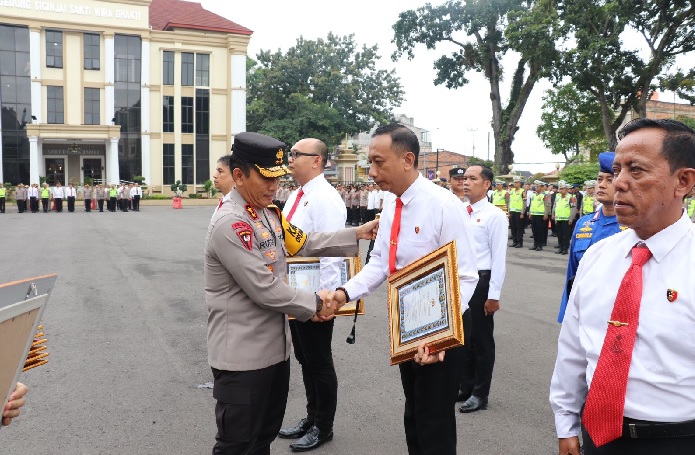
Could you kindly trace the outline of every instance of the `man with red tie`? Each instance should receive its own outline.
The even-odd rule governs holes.
[[[695,184],[695,131],[680,122],[669,120],[638,119],[629,123],[620,131],[613,164],[615,196],[614,207],[619,223],[631,228],[592,245],[583,256],[570,294],[558,344],[558,353],[550,389],[550,401],[554,412],[560,454],[580,455],[579,436],[581,432],[585,455],[624,454],[639,455],[692,453],[695,446],[695,301],[695,261],[695,228],[683,211],[682,199]]]
[[[395,123],[379,127],[374,133],[369,148],[370,169],[368,174],[387,195],[384,200],[379,229],[369,263],[353,278],[329,296],[339,306],[349,301],[364,297],[373,291],[392,274],[453,240],[456,241],[461,308],[464,312],[478,281],[470,218],[464,205],[456,195],[421,176],[418,171],[419,144],[416,135],[405,126]],[[401,380],[405,398],[404,423],[409,454],[455,455],[457,439],[455,413],[455,406],[463,363],[463,346],[457,347],[431,355],[423,342],[412,360],[399,365]]]

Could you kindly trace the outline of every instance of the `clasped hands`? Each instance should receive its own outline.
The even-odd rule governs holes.
[[[324,322],[329,321],[335,317],[335,312],[339,310],[346,302],[346,298],[345,293],[341,290],[332,291],[328,290],[322,290],[317,292],[317,294],[323,301],[323,306],[320,311],[315,314],[311,319],[314,322]]]

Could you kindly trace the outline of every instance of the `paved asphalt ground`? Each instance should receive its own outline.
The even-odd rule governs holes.
[[[0,283],[54,272],[60,275],[44,318],[51,362],[20,377],[32,389],[21,417],[0,433],[0,455],[45,454],[209,454],[215,436],[214,405],[210,390],[195,387],[212,379],[206,360],[206,313],[203,290],[203,242],[213,207],[143,207],[140,213],[84,213],[80,207],[76,213],[18,214],[13,206],[0,216]],[[465,415],[456,412],[459,432],[458,453],[480,455],[557,454],[552,414],[547,399],[559,328],[555,320],[563,284],[567,256],[558,256],[551,247],[542,252],[508,248],[507,275],[502,295],[502,309],[496,316],[497,360],[488,410]],[[388,335],[384,285],[367,300],[367,314],[358,321],[356,345],[345,343],[352,321],[341,317],[336,324],[333,348],[340,384],[334,440],[317,450],[315,454],[406,454],[402,422],[403,397],[397,368],[389,366]],[[293,358],[291,387],[284,424],[292,424],[303,416],[304,399],[298,365]],[[288,441],[277,439],[272,448],[272,454],[289,454]]]

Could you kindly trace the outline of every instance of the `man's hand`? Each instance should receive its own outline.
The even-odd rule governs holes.
[[[345,293],[341,290],[336,290],[334,291],[326,291],[328,296],[324,300],[324,306],[330,308],[334,308],[334,312],[338,310],[346,303],[346,297]]]
[[[430,355],[430,351],[425,342],[423,342],[418,346],[418,350],[413,358],[415,362],[421,365],[427,365],[439,362],[443,362],[445,357],[445,351],[441,351]]]
[[[29,390],[27,386],[18,382],[14,391],[11,395],[3,411],[2,418],[2,425],[5,426],[10,425],[13,419],[19,416],[20,412],[19,410],[25,403],[25,396]]]
[[[376,235],[376,231],[378,228],[379,221],[375,219],[356,228],[356,234],[357,240],[370,240]]]
[[[485,316],[491,315],[497,311],[498,311],[500,307],[499,300],[491,299],[487,299],[484,305],[484,312]]]
[[[580,455],[580,448],[579,441],[578,437],[571,437],[569,438],[559,438],[559,455]]]
[[[548,219],[548,215],[544,215],[543,218],[544,221],[547,221]]]
[[[331,320],[335,317],[335,311],[340,308],[338,307],[328,305],[329,301],[328,298],[330,291],[326,290],[322,290],[315,293],[323,300],[323,305],[320,311],[314,314],[311,319],[312,322],[323,322]]]
[[[521,212],[520,215],[520,219],[523,219],[524,217],[524,212]]]

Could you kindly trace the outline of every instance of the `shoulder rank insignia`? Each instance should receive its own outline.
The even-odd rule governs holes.
[[[666,295],[667,299],[669,302],[673,302],[677,299],[678,293],[676,290],[672,289],[668,289],[666,292]]]
[[[586,226],[586,224],[584,227],[580,228],[580,231],[583,232],[588,232],[592,231],[592,228],[590,226]]]
[[[255,209],[251,205],[247,204],[244,208],[245,208],[246,212],[251,216],[252,220],[258,220],[259,218],[257,213]]]

